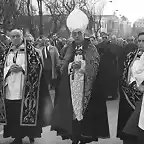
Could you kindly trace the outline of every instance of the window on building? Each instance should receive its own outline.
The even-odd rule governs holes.
[[[103,22],[101,22],[101,27],[104,28]]]

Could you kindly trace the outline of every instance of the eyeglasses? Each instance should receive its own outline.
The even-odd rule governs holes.
[[[20,35],[13,35],[10,37],[14,38],[17,37],[15,38],[20,38]]]
[[[139,43],[142,42],[144,43],[144,40],[138,40]]]
[[[82,32],[80,31],[76,32],[72,32],[72,36],[74,37],[78,35],[79,36],[83,35],[82,34]]]
[[[107,37],[102,37],[102,39],[107,39]]]

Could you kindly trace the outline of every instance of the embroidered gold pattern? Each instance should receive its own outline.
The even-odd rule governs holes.
[[[85,56],[84,54],[86,64],[85,68],[85,72],[83,77],[81,74],[74,75],[75,81],[71,81],[71,90],[72,100],[74,112],[73,118],[76,119],[81,120],[86,109],[88,104],[91,97],[92,87],[93,81],[95,80],[98,70],[99,65],[100,57],[98,53],[96,48],[92,45],[90,44],[87,49],[86,51],[85,49]],[[70,69],[71,62],[69,65],[69,71]],[[74,95],[75,97],[75,98],[73,97]],[[79,79],[78,81],[76,80]],[[83,90],[83,94],[82,92]]]
[[[124,91],[126,98],[126,100],[127,98],[129,103],[130,101],[130,106],[135,107],[135,102],[140,100],[143,94],[136,88],[136,83],[129,84],[128,79],[130,76],[129,69],[131,65],[131,64],[133,61],[136,55],[138,50],[134,50],[136,51],[130,52],[127,56],[126,61],[124,63],[124,68],[123,75],[120,85],[121,86],[123,91]]]
[[[41,75],[42,68],[42,64],[41,59],[36,51],[33,47],[33,46],[28,43],[27,46],[26,52],[27,56],[27,76],[25,86],[25,90],[22,101],[21,114],[20,122],[21,125],[34,126],[36,125],[37,121],[38,104],[39,100],[39,82]],[[4,102],[4,96],[3,85],[2,85],[0,89],[0,102],[2,103],[0,109],[0,123],[2,124],[6,124],[6,114]],[[4,72],[3,74],[5,59],[6,57],[8,52],[8,48],[4,53],[4,54],[0,56],[0,79],[2,82],[3,83],[3,78]]]
[[[84,76],[82,74],[76,73],[75,76],[75,80],[71,80],[71,93],[73,108],[74,113],[75,117],[77,120],[81,120],[83,119],[83,115],[82,114],[83,108],[82,104],[83,96],[84,92],[83,94],[84,82]],[[72,77],[71,75],[70,77]]]
[[[92,45],[91,44],[87,47],[89,48],[87,49],[85,54],[86,62],[86,67],[85,78],[84,91],[83,106],[83,115],[86,109],[88,104],[91,97],[92,87],[93,81],[95,80],[98,70],[99,65],[100,57],[98,53],[96,48]]]
[[[71,93],[73,109],[73,115],[74,119],[77,119],[79,121],[83,119],[83,114],[82,116],[83,108],[83,104],[82,102],[84,94],[84,73],[81,73],[82,71],[84,72],[85,70],[85,61],[83,59],[82,51],[83,51],[81,46],[78,50],[79,52],[79,54],[76,54],[74,58],[74,62],[70,63],[68,69],[70,76],[70,81]],[[76,62],[79,62],[81,66],[80,69],[74,69],[73,64],[74,63]]]
[[[4,72],[4,65],[6,58],[7,52],[8,54],[8,49],[4,49],[6,50],[3,52],[4,53],[0,55],[0,85],[1,83],[0,88],[0,124],[1,124],[5,125],[7,122],[6,118],[6,114],[4,100],[4,90],[3,86],[4,82],[3,78]]]

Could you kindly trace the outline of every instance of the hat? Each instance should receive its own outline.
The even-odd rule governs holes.
[[[67,18],[67,19],[66,23],[68,28],[71,32],[75,30],[81,30],[79,31],[85,32],[87,28],[89,21],[87,16],[84,12],[77,8],[75,8],[69,15]]]

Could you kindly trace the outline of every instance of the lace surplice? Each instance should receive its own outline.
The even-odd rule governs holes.
[[[77,70],[72,67],[73,62],[70,63],[68,69],[70,76],[70,80],[71,94],[73,109],[74,115],[74,119],[77,119],[79,121],[83,119],[83,105],[84,89],[84,73],[83,73],[85,70],[85,64],[86,66],[84,59],[83,61],[83,56],[78,54],[79,55],[75,55],[74,60],[75,63],[76,61],[81,63],[81,68]]]
[[[86,110],[92,95],[92,86],[94,81],[95,81],[99,67],[100,57],[98,52],[95,46],[91,44],[89,40],[85,39],[82,46],[83,48],[83,58],[85,62],[86,66],[85,64],[84,79],[83,93],[82,108],[82,112],[83,116]],[[69,69],[67,70],[70,70],[70,64],[74,59],[76,45],[74,41],[69,47],[64,58],[63,65],[62,63],[61,69],[61,73],[68,65]]]

